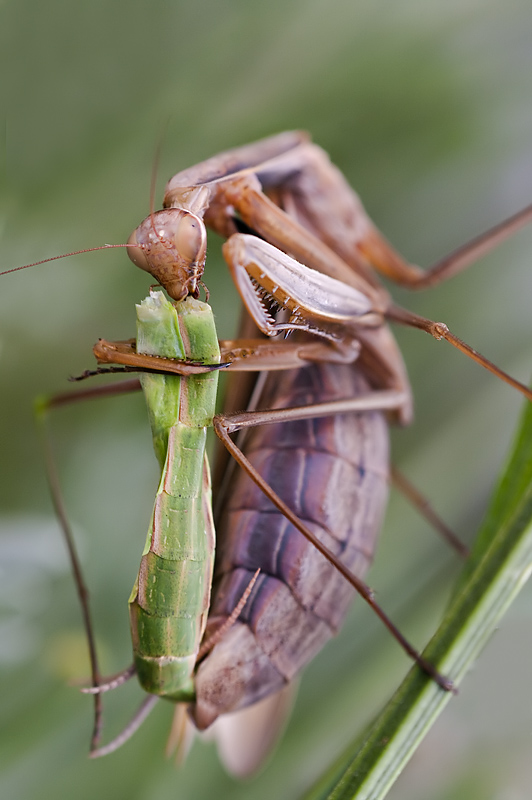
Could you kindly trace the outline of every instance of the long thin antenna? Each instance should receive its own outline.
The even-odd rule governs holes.
[[[125,244],[107,244],[95,247],[82,249],[51,257],[32,263],[8,269],[9,270],[0,271],[0,275],[5,275],[26,269],[56,260],[80,254],[109,249],[130,247],[131,245]],[[142,247],[142,245],[135,245],[138,247]]]

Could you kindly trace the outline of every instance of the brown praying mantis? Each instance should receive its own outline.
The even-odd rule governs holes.
[[[190,672],[194,689],[187,688],[191,717],[200,729],[208,728],[219,718],[236,711],[235,723],[261,700],[269,733],[258,752],[248,755],[236,771],[249,772],[261,759],[281,727],[293,679],[341,625],[356,589],[371,605],[409,654],[446,690],[453,686],[432,664],[426,664],[380,608],[362,578],[370,563],[386,502],[388,475],[387,419],[408,423],[411,419],[411,395],[403,359],[386,323],[390,321],[416,327],[451,343],[532,399],[529,391],[459,340],[444,326],[396,307],[378,280],[375,270],[403,285],[421,289],[451,277],[532,219],[531,206],[424,272],[403,261],[370,222],[355,194],[322,150],[300,133],[287,133],[220,155],[175,176],[167,185],[163,211],[152,213],[130,238],[129,255],[137,265],[150,272],[176,302],[198,295],[206,257],[205,224],[227,239],[223,252],[248,313],[237,341],[221,343],[221,358],[229,372],[260,372],[252,393],[240,374],[229,394],[225,413],[213,419],[215,431],[242,470],[223,465],[215,482],[218,540],[213,595],[204,637],[206,645]],[[183,373],[182,363],[144,354],[132,343],[100,342],[94,350],[99,362],[133,369]],[[264,337],[290,333],[288,341],[260,339],[257,327]],[[245,430],[235,444],[229,434]]]

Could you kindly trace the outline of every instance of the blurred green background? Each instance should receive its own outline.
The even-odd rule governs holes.
[[[380,228],[407,258],[424,266],[532,200],[532,10],[529,0],[403,0],[399,3],[343,0],[244,2],[236,0],[64,1],[6,0],[0,8],[1,55],[8,113],[2,227],[2,270],[82,247],[124,241],[148,211],[150,178],[156,144],[163,137],[157,197],[170,175],[221,150],[288,128],[306,128],[346,174]],[[106,796],[118,798],[296,798],[384,703],[408,667],[407,660],[362,603],[357,603],[343,631],[306,670],[291,724],[272,761],[258,778],[242,785],[225,776],[212,745],[197,743],[185,767],[178,771],[162,755],[172,710],[161,703],[136,737],[116,755],[92,763],[86,757],[91,725],[91,702],[66,683],[88,673],[77,601],[49,499],[32,414],[34,396],[65,389],[67,377],[92,366],[91,346],[98,337],[127,338],[134,333],[134,303],[143,297],[150,281],[119,251],[80,256],[0,279],[1,400],[0,635],[0,795],[10,800]],[[157,474],[141,398],[133,397],[69,408],[54,415],[55,440],[68,507],[82,551],[105,673],[121,669],[131,658],[126,607],[151,509]],[[392,800],[528,799],[532,781],[531,594],[527,591],[390,794]],[[398,330],[416,395],[416,424],[393,434],[395,460],[457,531],[469,540],[478,525],[518,415],[520,397],[449,348],[417,332]],[[446,321],[453,331],[523,381],[530,377],[531,231],[524,232],[465,274],[423,296],[393,291],[399,302],[424,315]],[[460,565],[402,499],[393,494],[378,556],[370,578],[380,601],[410,637],[421,645],[432,632]],[[239,306],[213,239],[206,276],[222,337],[233,334]],[[106,701],[107,735],[115,735],[136,705],[141,691],[128,685]]]

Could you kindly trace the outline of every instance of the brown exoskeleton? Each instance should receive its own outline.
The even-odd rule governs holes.
[[[223,342],[222,357],[230,371],[263,371],[253,392],[241,379],[229,392],[225,413],[215,420],[215,431],[244,470],[236,470],[218,482],[216,575],[206,639],[211,648],[198,662],[195,679],[196,699],[189,712],[200,730],[209,727],[218,717],[255,705],[260,699],[270,732],[252,754],[241,757],[236,771],[251,771],[275,738],[287,700],[286,687],[342,623],[356,586],[413,658],[420,659],[373,600],[372,592],[360,581],[371,560],[386,501],[389,466],[387,416],[405,425],[412,419],[411,394],[402,356],[386,323],[393,321],[419,328],[448,341],[531,398],[531,393],[455,337],[445,325],[420,317],[395,306],[377,278],[375,269],[404,286],[429,287],[455,274],[532,219],[531,206],[424,272],[404,261],[373,226],[356,195],[323,151],[301,133],[286,133],[222,154],[176,175],[167,185],[163,210],[150,215],[130,239],[130,256],[137,265],[150,272],[175,300],[198,293],[206,254],[205,224],[227,239],[222,251],[253,323],[245,319],[238,342]],[[100,362],[147,366],[130,345],[100,342],[95,351]],[[237,621],[226,624],[257,567],[262,571]],[[271,343],[257,338],[256,327],[267,337],[292,331],[289,341]],[[429,664],[421,663],[445,689],[452,685]],[[252,428],[236,445],[228,435],[243,428]]]

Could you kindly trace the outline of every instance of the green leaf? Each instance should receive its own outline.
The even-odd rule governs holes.
[[[422,655],[458,686],[530,574],[532,563],[532,405],[527,404],[511,455],[495,492],[488,512],[439,628]],[[377,800],[384,797],[423,738],[453,695],[442,690],[415,666],[364,736],[352,743],[337,762],[307,796],[305,800],[349,800]]]

